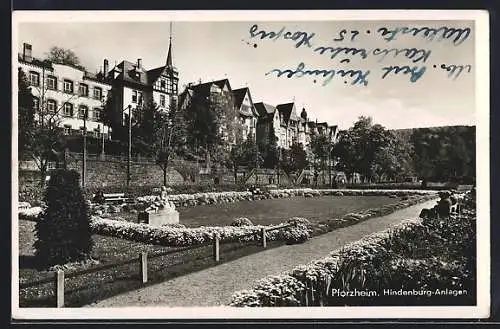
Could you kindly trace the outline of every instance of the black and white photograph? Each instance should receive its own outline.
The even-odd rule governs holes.
[[[488,318],[490,302],[489,187],[489,19],[487,11],[417,10],[393,11],[282,11],[63,11],[13,11],[12,74],[13,124],[12,149],[12,318],[17,319],[187,319]]]

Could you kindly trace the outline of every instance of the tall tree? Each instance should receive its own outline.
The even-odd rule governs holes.
[[[386,144],[381,146],[376,153],[372,163],[372,172],[379,181],[384,180],[397,180],[402,181],[405,177],[413,175],[413,170],[412,155],[413,151],[412,146],[407,140],[403,139],[392,132],[388,132],[388,139]]]
[[[262,157],[256,144],[254,135],[249,134],[245,140],[237,139],[236,144],[232,146],[229,156],[229,163],[232,168],[235,181],[237,184],[237,171],[240,166],[244,166],[248,169],[258,168],[262,165],[263,161]]]
[[[19,159],[25,159],[29,156],[29,152],[34,142],[33,135],[35,124],[35,113],[33,97],[29,88],[25,73],[20,67],[18,70],[18,151]]]
[[[421,177],[424,182],[429,180],[442,181],[465,179],[470,182],[474,181],[475,173],[475,127],[457,126],[450,126],[446,127],[420,128],[412,131],[410,139],[414,149],[414,155],[413,160],[417,174]]]
[[[70,49],[66,49],[61,47],[53,46],[46,55],[46,59],[54,63],[73,66],[78,67],[80,66],[80,60],[78,56]]]
[[[315,176],[318,177],[317,175],[321,172],[323,172],[323,179],[324,181],[325,170],[329,169],[328,168],[328,164],[329,156],[331,151],[332,145],[328,136],[324,134],[316,134],[311,136],[311,139],[309,145],[313,155],[313,166],[315,170]]]
[[[188,142],[192,150],[199,155],[205,156],[207,167],[211,167],[212,159],[215,163],[226,161],[228,157],[222,157],[225,153],[229,153],[230,145],[235,143],[235,136],[239,135],[239,130],[241,126],[238,121],[238,114],[235,107],[232,92],[220,91],[222,92],[209,92],[207,95],[202,92],[195,92],[186,110],[187,126],[187,130],[189,137]]]
[[[263,167],[271,169],[275,168],[278,164],[279,158],[279,150],[277,145],[278,139],[275,133],[274,125],[270,124],[269,131],[265,140],[260,141],[259,146],[258,144],[259,152],[263,159]]]
[[[338,160],[335,166],[337,170],[344,172],[348,180],[351,180],[353,175],[355,172],[354,164],[354,160],[356,156],[353,139],[352,135],[346,130],[341,130],[343,131],[339,131],[337,143],[334,146],[333,152]]]
[[[306,152],[301,144],[297,143],[293,143],[289,149],[284,149],[280,152],[282,152],[282,158],[280,167],[282,167],[288,174],[295,173],[299,172],[308,166],[309,162],[308,161]]]
[[[167,185],[168,181],[168,169],[171,164],[171,160],[186,153],[186,137],[185,122],[183,113],[178,106],[176,100],[172,98],[167,112],[162,110],[155,104],[151,103],[146,104],[136,115],[136,122],[134,126],[134,142],[138,151],[149,156],[153,156],[163,172],[163,185]]]

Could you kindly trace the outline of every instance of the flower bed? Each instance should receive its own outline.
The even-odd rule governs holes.
[[[306,197],[335,196],[388,196],[397,198],[402,197],[407,197],[417,195],[435,195],[436,191],[422,190],[376,190],[322,189],[301,188],[299,189],[274,189],[270,190],[266,193],[260,194],[253,194],[249,191],[241,192],[217,192],[186,194],[179,194],[169,195],[169,201],[173,202],[176,207],[191,207],[199,205],[226,203],[242,201],[246,200],[249,201],[275,198]],[[155,202],[157,196],[150,195],[136,198],[136,203],[142,206]]]
[[[108,236],[112,236],[135,241],[146,243],[170,246],[182,246],[201,245],[211,243],[217,234],[221,242],[241,242],[260,241],[262,228],[269,229],[273,227],[260,225],[250,226],[239,226],[207,227],[187,228],[167,226],[156,226],[145,224],[140,224],[115,220],[93,217],[91,224],[92,231],[97,234]],[[268,240],[280,240],[285,238],[283,234],[288,229],[278,229],[268,232],[266,236]],[[277,226],[283,226],[287,224],[285,223]]]
[[[203,244],[213,241],[215,232],[219,235],[221,242],[244,241],[258,241],[262,227],[268,229],[276,226],[264,226],[260,225],[254,226],[244,225],[238,222],[238,226],[204,226],[193,228],[166,226],[156,226],[103,218],[99,216],[92,216],[91,225],[93,233],[108,236],[112,236],[139,242],[172,246],[183,246]],[[434,197],[433,194],[410,196],[407,200],[399,201],[393,204],[374,209],[370,209],[357,213],[346,214],[342,219],[329,219],[315,226],[304,218],[292,218],[278,226],[293,223],[294,227],[267,232],[267,239],[285,241],[289,243],[300,243],[309,239],[314,232],[321,233],[354,224],[367,219],[388,214],[395,211]],[[22,219],[36,220],[43,208],[39,208],[26,210]]]
[[[280,275],[267,277],[257,282],[253,289],[236,292],[232,297],[231,306],[308,306],[377,305],[466,305],[474,304],[475,232],[475,209],[464,210],[464,216],[453,216],[445,219],[407,220],[385,231],[372,234],[331,253],[329,257],[296,268]],[[399,290],[414,293],[403,296],[386,295],[386,291],[398,292]],[[342,296],[341,292],[354,294]],[[377,295],[368,295],[372,291]]]

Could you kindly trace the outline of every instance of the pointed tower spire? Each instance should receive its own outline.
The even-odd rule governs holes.
[[[167,62],[166,64],[167,68],[173,68],[172,59],[172,22],[170,22],[170,33],[169,46],[167,58]]]

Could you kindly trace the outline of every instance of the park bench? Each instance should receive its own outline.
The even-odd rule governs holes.
[[[103,195],[106,203],[109,202],[124,202],[128,200],[129,199],[125,197],[125,193],[104,193]]]
[[[101,203],[111,203],[126,202],[130,199],[126,197],[125,198],[125,193],[103,193],[102,196],[102,201],[96,200],[99,199],[95,193],[92,197],[93,202]]]

